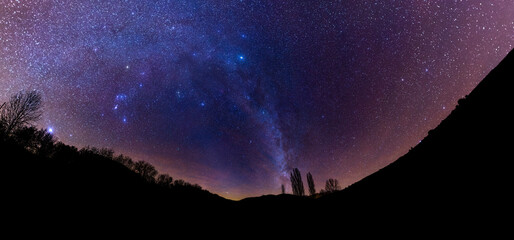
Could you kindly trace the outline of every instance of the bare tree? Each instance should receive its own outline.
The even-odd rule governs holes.
[[[281,186],[281,194],[285,194],[285,187],[283,183]]]
[[[307,180],[309,192],[310,195],[312,196],[316,194],[315,186],[313,178],[311,173],[309,173],[311,172],[307,173]]]
[[[6,134],[11,134],[15,130],[24,126],[31,124],[40,119],[42,112],[41,108],[42,106],[42,97],[40,93],[34,90],[32,91],[22,91],[11,97],[9,101],[0,105],[0,123],[3,127]]]
[[[326,182],[325,188],[325,192],[332,192],[340,190],[340,185],[339,187],[338,180],[336,179],[328,179]]]
[[[301,176],[301,174],[298,168],[295,168],[291,173],[290,177],[292,188],[293,194],[299,196],[304,196],[305,194],[305,192],[303,182]]]

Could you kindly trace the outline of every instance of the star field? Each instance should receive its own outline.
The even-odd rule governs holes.
[[[487,73],[514,47],[514,1],[483,1],[476,0],[428,1],[417,0],[403,1],[204,1],[186,0],[150,1],[0,0],[0,100],[4,101],[11,95],[23,89],[38,89],[43,93],[45,114],[39,124],[65,143],[81,147],[88,145],[113,148],[117,152],[150,162],[161,172],[198,184],[215,193],[233,199],[280,192],[280,184],[288,185],[289,170],[297,166],[304,174],[310,171],[319,187],[327,178],[337,178],[343,186],[353,183],[395,160],[415,145],[453,109],[458,99],[468,94]]]

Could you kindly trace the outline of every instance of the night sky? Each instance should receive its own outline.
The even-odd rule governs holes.
[[[304,175],[311,171],[319,192],[328,178],[337,178],[344,187],[389,164],[414,146],[454,108],[458,99],[468,94],[489,71],[514,47],[514,1],[413,0],[397,1],[286,1],[270,0],[264,1],[230,0],[217,1],[173,0],[166,1],[0,0],[0,101],[23,89],[37,89],[43,94],[45,114],[37,126],[49,129],[62,142],[80,147],[88,146],[108,147],[133,158],[150,162],[161,172],[168,172],[172,177],[199,184],[210,191],[231,199],[280,193],[281,183],[291,192],[288,176],[292,168],[298,167]]]

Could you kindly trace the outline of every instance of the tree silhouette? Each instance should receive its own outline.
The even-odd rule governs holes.
[[[316,192],[315,187],[314,181],[311,173],[309,171],[307,174],[307,181],[308,185],[309,193],[311,196],[315,195]]]
[[[340,190],[340,185],[339,187],[338,180],[336,179],[331,179],[333,178],[326,180],[325,191],[328,192],[332,192]]]
[[[32,91],[23,91],[18,93],[11,97],[9,101],[4,103],[0,107],[0,125],[2,125],[3,130],[6,135],[9,135],[15,130],[39,120],[42,114],[41,108],[42,106],[42,98],[40,93],[34,90]]]
[[[113,160],[122,164],[131,170],[134,170],[134,166],[135,164],[131,158],[122,154],[120,154],[120,155],[113,158]]]
[[[164,187],[168,187],[168,188],[172,186],[173,182],[173,178],[168,174],[159,174],[156,180],[156,183]]]
[[[201,190],[203,188],[200,185],[196,184],[192,184],[181,179],[179,179],[174,181],[173,182],[173,187],[178,188],[182,188],[182,189],[186,188],[193,189],[197,189]]]
[[[180,187],[187,186],[188,184],[187,182],[181,179],[178,179],[174,181],[173,184],[175,186]]]
[[[51,133],[44,129],[39,130],[34,127],[27,127],[25,126],[20,128],[16,128],[12,133],[12,138],[18,145],[22,146],[30,152],[39,156],[50,156],[53,150],[56,141]]]
[[[73,161],[78,158],[79,154],[77,148],[73,146],[67,145],[61,142],[57,142],[54,146],[53,158],[55,159],[64,160],[63,162],[64,162],[68,163]]]
[[[155,177],[158,173],[154,166],[146,162],[142,161],[139,161],[134,164],[134,171],[139,174],[146,180],[150,182],[151,182],[155,181]]]
[[[283,183],[281,186],[281,194],[285,194],[285,187]]]
[[[113,159],[114,154],[114,150],[113,150],[109,148],[102,148],[98,150],[98,154],[105,157],[109,159]]]
[[[301,176],[301,174],[298,168],[295,168],[291,173],[290,178],[292,187],[293,195],[302,196],[306,195],[305,194],[305,192],[303,182]]]

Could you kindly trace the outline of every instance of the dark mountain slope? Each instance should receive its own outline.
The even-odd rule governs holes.
[[[386,167],[356,183],[344,190],[321,199],[323,205],[341,204],[341,206],[348,206],[348,211],[360,212],[364,209],[370,212],[392,214],[403,214],[418,219],[422,217],[439,216],[447,220],[452,218],[482,221],[484,216],[499,216],[505,211],[512,186],[512,151],[514,95],[514,51],[511,51],[505,58],[466,98],[459,100],[457,107],[438,127],[431,131],[425,139],[405,155]]]
[[[158,221],[161,217],[171,223],[174,218],[183,221],[189,217],[193,218],[199,214],[211,214],[218,213],[229,205],[230,201],[203,190],[185,187],[174,187],[170,189],[145,180],[139,175],[122,164],[100,156],[90,155],[81,155],[72,150],[67,153],[65,149],[59,151],[63,156],[55,155],[51,158],[39,156],[29,152],[19,145],[5,141],[0,146],[2,165],[1,181],[4,216],[14,221],[25,223],[32,221],[45,225],[48,217],[52,218],[61,223],[94,221],[100,223],[110,222],[112,224],[123,222],[133,224],[137,222]]]

